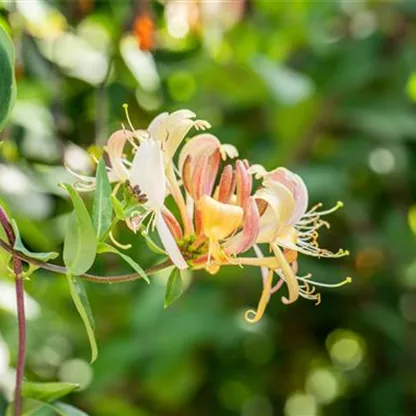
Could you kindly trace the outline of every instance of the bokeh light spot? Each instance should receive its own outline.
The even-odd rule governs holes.
[[[412,101],[416,102],[416,72],[413,72],[410,76],[408,80],[407,85],[406,91],[409,97]]]
[[[410,228],[415,235],[416,233],[416,205],[411,206],[408,213],[408,221]]]
[[[313,416],[317,415],[318,411],[318,407],[316,401],[312,395],[297,392],[288,397],[285,404],[284,410],[285,416]]]
[[[379,174],[387,174],[392,172],[395,167],[396,163],[396,159],[393,153],[389,149],[383,148],[378,148],[373,150],[370,154],[369,159],[369,165],[371,169],[375,172]]]
[[[306,389],[308,393],[314,396],[316,400],[320,403],[326,404],[331,402],[338,396],[339,392],[339,381],[337,377],[333,372],[328,369],[323,368],[319,368],[311,371],[308,375],[306,381]]]
[[[349,330],[337,329],[328,336],[326,343],[332,361],[339,367],[344,370],[351,370],[358,366],[364,358],[366,347],[364,339],[354,332]]]
[[[86,389],[90,384],[92,380],[93,374],[91,367],[85,360],[77,359],[72,359],[64,362],[61,366],[58,373],[58,376],[61,381],[75,383],[80,385],[80,390]]]

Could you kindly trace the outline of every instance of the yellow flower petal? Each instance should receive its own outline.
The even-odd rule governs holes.
[[[204,195],[198,202],[198,208],[201,212],[202,224],[202,231],[207,237],[215,241],[219,241],[224,239],[235,231],[242,223],[244,212],[242,208],[238,206],[222,203],[206,195]]]

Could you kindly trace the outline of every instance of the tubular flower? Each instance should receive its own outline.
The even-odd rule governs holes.
[[[340,283],[332,284],[319,283],[310,279],[311,275],[297,276],[297,258],[299,253],[317,257],[330,257],[335,258],[349,255],[348,251],[341,249],[335,253],[319,247],[318,240],[318,231],[323,227],[330,229],[329,223],[321,218],[341,208],[343,204],[339,202],[331,209],[320,211],[322,204],[316,205],[307,212],[308,195],[306,186],[301,178],[297,175],[284,168],[279,168],[267,173],[262,167],[252,165],[250,172],[256,175],[257,179],[262,179],[263,187],[256,192],[255,197],[267,205],[260,221],[260,231],[256,244],[267,243],[274,255],[279,265],[274,271],[280,279],[275,287],[270,287],[269,280],[264,278],[265,271],[263,269],[263,281],[264,285],[261,303],[267,302],[271,295],[285,282],[288,289],[288,297],[282,297],[282,302],[286,304],[293,303],[300,296],[320,303],[320,294],[315,292],[316,286],[329,287],[337,287],[351,282],[351,278],[348,277]],[[260,304],[257,312],[249,310],[245,317],[251,321],[258,321],[265,309]],[[261,250],[257,246],[256,253],[262,259]]]
[[[290,304],[302,297],[320,302],[320,294],[316,292],[316,287],[337,287],[350,282],[350,277],[337,284],[320,283],[310,279],[312,275],[298,276],[298,257],[302,254],[318,257],[340,257],[349,254],[344,249],[334,253],[319,246],[318,235],[321,228],[329,228],[329,223],[323,218],[341,207],[341,202],[329,210],[321,210],[321,203],[308,210],[308,192],[304,181],[297,175],[287,169],[281,167],[269,172],[259,165],[249,165],[248,161],[239,159],[237,149],[229,144],[222,144],[216,136],[205,132],[186,138],[192,128],[203,131],[211,126],[205,121],[195,119],[195,114],[187,109],[170,113],[163,113],[157,116],[144,131],[133,128],[126,110],[130,129],[121,129],[111,135],[106,146],[109,182],[116,183],[112,196],[117,197],[119,189],[124,186],[122,206],[126,214],[126,224],[133,231],[147,237],[151,231],[156,230],[167,255],[175,266],[181,269],[189,267],[193,270],[204,269],[214,275],[221,267],[236,265],[240,267],[255,266],[260,268],[263,284],[263,289],[257,310],[248,310],[245,317],[248,322],[256,322],[260,320],[272,295],[286,285],[288,293],[281,298],[284,304]],[[79,175],[74,173],[78,179],[77,188],[83,191],[95,189],[95,179]],[[255,257],[245,255],[250,250],[254,251]],[[175,204],[175,209],[170,211],[167,204]],[[261,185],[253,186],[254,180]],[[174,157],[180,147],[179,156]]]

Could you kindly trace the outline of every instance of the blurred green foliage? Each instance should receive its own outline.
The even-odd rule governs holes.
[[[330,205],[342,199],[346,207],[333,216],[331,232],[322,236],[322,246],[348,248],[353,255],[346,259],[322,261],[301,258],[300,268],[329,283],[351,274],[354,283],[338,290],[324,291],[321,306],[302,300],[287,307],[275,295],[262,322],[252,327],[243,321],[244,310],[256,304],[262,287],[258,270],[233,268],[212,276],[201,273],[186,277],[187,292],[168,309],[164,309],[164,288],[169,274],[160,274],[149,287],[141,282],[107,286],[86,284],[95,320],[100,356],[93,365],[88,364],[89,348],[81,321],[73,307],[65,278],[39,270],[25,285],[28,295],[28,353],[26,376],[32,381],[63,381],[80,383],[84,389],[65,400],[93,416],[221,416],[406,415],[416,415],[416,353],[416,145],[416,3],[411,1],[270,1],[266,0],[198,1],[21,1],[1,1],[0,24],[10,29],[16,47],[18,95],[11,122],[3,133],[0,166],[0,198],[18,224],[26,246],[35,251],[61,251],[64,227],[71,205],[56,183],[71,180],[62,163],[87,174],[95,169],[85,149],[96,151],[125,119],[121,105],[128,102],[134,126],[144,128],[156,113],[187,107],[211,122],[220,140],[237,145],[242,157],[271,169],[282,164],[302,175],[310,191],[311,201]],[[17,333],[12,281],[0,260],[0,397],[0,414],[5,411],[13,381]],[[133,31],[135,19],[148,13],[156,26],[152,51],[142,51]],[[131,251],[144,267],[154,264],[155,256],[131,233],[123,229],[117,239],[134,245]],[[99,255],[94,271],[111,275],[129,268],[115,256],[105,260]]]

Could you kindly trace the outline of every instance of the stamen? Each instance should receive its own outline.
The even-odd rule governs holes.
[[[312,284],[316,286],[331,288],[336,288],[341,287],[352,282],[352,278],[351,277],[347,277],[342,281],[337,283],[331,284],[313,281],[308,279],[308,277],[297,277],[297,279],[303,281],[303,282]]]
[[[318,204],[314,207],[308,212],[304,215],[304,217],[315,216],[321,216],[330,214],[336,211],[344,206],[343,202],[342,201],[338,201],[335,206],[329,209],[324,211],[316,212],[315,211],[322,206],[322,204]]]
[[[133,125],[130,118],[128,108],[128,104],[126,103],[124,103],[123,106],[127,120],[129,124],[129,125],[133,132],[136,130],[133,126]]]
[[[133,246],[130,244],[128,244],[124,245],[117,241],[114,237],[112,233],[112,231],[110,231],[109,235],[110,239],[113,243],[113,244],[119,248],[124,249],[129,249]]]
[[[273,277],[274,273],[273,270],[269,270],[269,271],[262,293],[258,306],[257,311],[251,310],[246,311],[245,316],[245,320],[250,323],[255,323],[259,321],[263,316],[267,305],[269,301],[272,287]]]
[[[138,145],[134,142],[133,138],[134,137],[128,134],[126,129],[123,123],[122,124],[122,128],[126,137],[127,141],[132,145],[133,149],[133,153],[138,149]],[[132,129],[132,126],[131,127]]]

